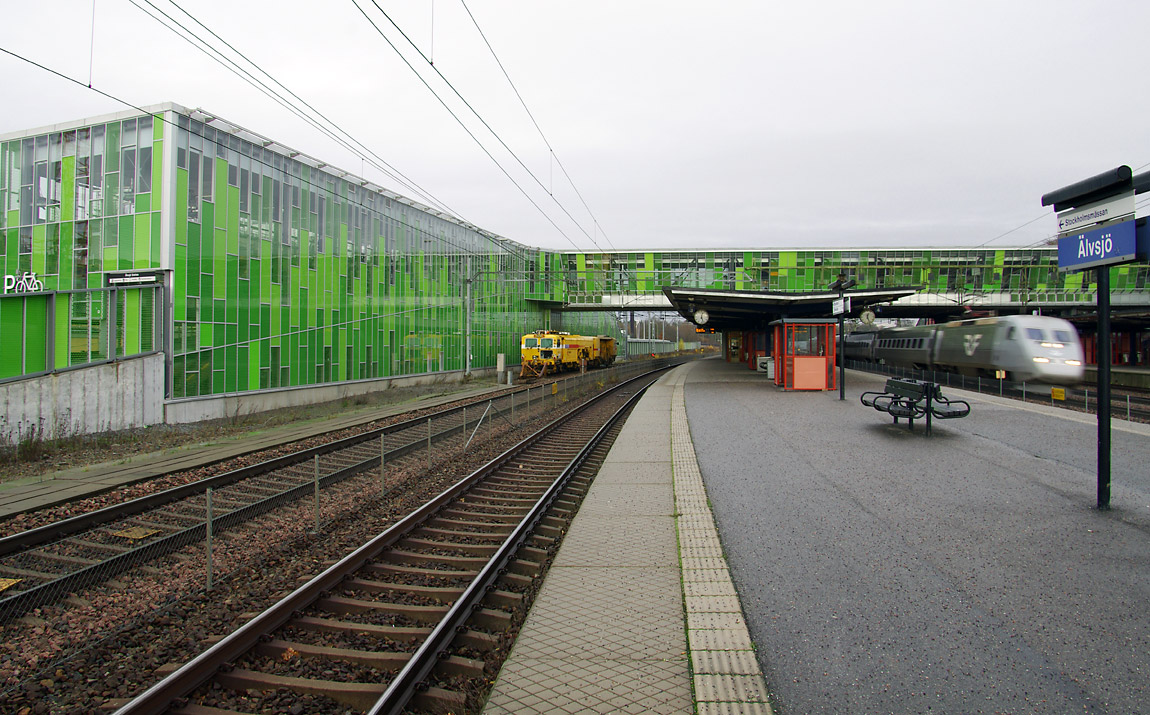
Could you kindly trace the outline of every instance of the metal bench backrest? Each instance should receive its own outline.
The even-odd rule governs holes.
[[[913,381],[894,379],[888,379],[885,386],[885,392],[904,398],[912,400],[917,400],[924,399],[927,393],[927,383]]]

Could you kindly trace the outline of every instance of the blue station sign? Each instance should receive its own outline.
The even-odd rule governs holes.
[[[1135,222],[1132,216],[1130,220],[1063,237],[1058,240],[1058,266],[1060,271],[1074,271],[1135,261],[1138,255]]]

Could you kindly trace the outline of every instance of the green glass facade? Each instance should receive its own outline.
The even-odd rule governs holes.
[[[1088,306],[1093,304],[1093,273],[1058,273],[1054,249],[947,249],[564,253],[532,248],[482,231],[205,113],[167,104],[144,114],[129,112],[95,121],[0,137],[0,257],[5,283],[0,299],[0,380],[10,380],[158,350],[168,355],[167,397],[174,400],[464,369],[469,336],[472,367],[493,367],[498,353],[516,356],[521,333],[548,326],[573,332],[615,334],[614,316],[593,307],[612,305],[611,296],[658,294],[664,285],[791,292],[822,289],[844,271],[856,277],[861,288],[915,286],[948,300],[994,293],[1017,305]],[[1111,269],[1114,294],[1145,303],[1147,266],[1139,263]],[[130,272],[156,272],[162,285],[134,284]],[[555,316],[564,306],[584,309]]]
[[[0,358],[0,379],[16,378],[165,348],[170,354],[170,399],[464,369],[469,334],[472,366],[493,367],[497,353],[517,355],[521,333],[553,324],[550,308],[562,302],[561,284],[552,285],[543,276],[559,274],[562,257],[495,237],[296,153],[268,148],[273,142],[172,105],[149,116],[124,116],[90,125],[0,140],[4,272],[17,280],[29,273],[39,285],[6,290],[0,301],[0,342],[27,345]],[[163,291],[152,287],[110,289],[108,278],[126,271],[162,271],[170,288],[170,314],[157,310]],[[612,318],[599,312],[564,315],[562,329],[596,333],[614,331]]]

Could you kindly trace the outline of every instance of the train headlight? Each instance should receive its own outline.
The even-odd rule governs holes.
[[[1033,361],[1037,363],[1049,363],[1051,362],[1049,358],[1036,356],[1037,357],[1033,357]]]
[[[1075,366],[1081,366],[1082,362],[1078,360],[1067,360],[1064,362],[1068,365]]]
[[[1039,345],[1044,348],[1060,349],[1066,346],[1062,343],[1043,342]]]

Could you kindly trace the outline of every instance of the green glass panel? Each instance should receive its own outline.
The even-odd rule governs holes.
[[[133,268],[133,262],[135,243],[134,216],[122,216],[119,219],[117,242],[118,240],[118,270],[127,270]]]
[[[22,346],[25,342],[24,319],[24,299],[9,298],[0,300],[0,338],[7,346]],[[24,374],[22,349],[6,349],[0,351],[0,378],[7,378],[14,377]]]
[[[67,367],[69,363],[70,331],[71,296],[61,296],[55,305],[54,348],[54,362],[53,369],[57,369]]]
[[[134,217],[133,262],[132,267],[138,269],[146,269],[154,267],[151,261],[152,250],[150,214],[145,213],[137,213]],[[121,244],[123,239],[121,235]]]
[[[62,160],[62,183],[60,211],[63,218],[71,218],[75,216],[75,209],[76,191],[75,187],[76,163],[76,156],[64,156]]]
[[[49,230],[49,226],[42,224],[33,227],[32,264],[32,270],[39,276],[44,277],[48,272],[48,257],[50,252],[47,246]],[[51,224],[53,228],[58,232],[58,224]],[[52,253],[58,252],[58,247],[53,249]]]
[[[31,373],[41,372],[48,369],[48,295],[25,298],[24,342],[25,373]]]

